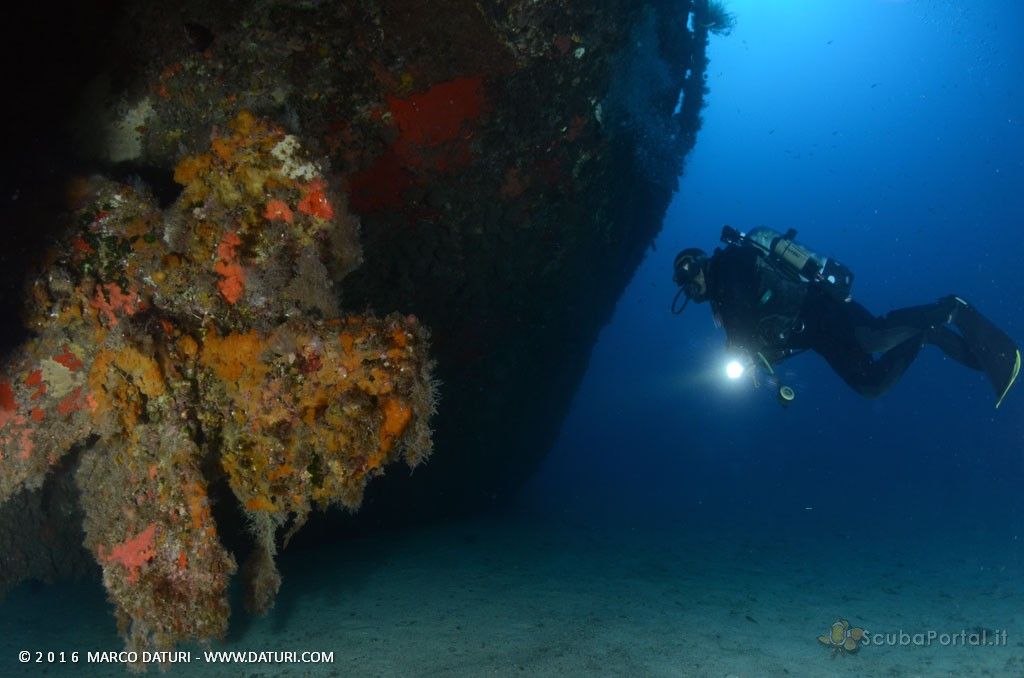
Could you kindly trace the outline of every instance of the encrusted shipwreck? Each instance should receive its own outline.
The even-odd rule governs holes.
[[[356,223],[341,196],[331,194],[317,165],[304,157],[295,139],[243,110],[204,152],[180,160],[174,174],[184,189],[173,205],[161,211],[144,189],[97,178],[80,184],[74,225],[48,254],[41,272],[30,284],[26,324],[36,335],[6,359],[0,371],[0,504],[39,486],[70,452],[78,456],[74,476],[84,517],[85,544],[100,566],[123,633],[133,649],[166,649],[183,640],[215,638],[225,632],[229,609],[225,592],[236,561],[219,540],[208,497],[209,481],[222,474],[248,516],[257,543],[245,567],[248,606],[259,613],[271,607],[280,581],[273,560],[279,536],[286,542],[314,508],[335,504],[358,508],[367,481],[400,456],[413,467],[431,452],[429,418],[434,408],[426,330],[414,317],[340,314],[333,287],[361,261]]]
[[[700,124],[710,9],[708,0],[611,0],[594,4],[552,0],[288,0],[111,2],[68,6],[58,40],[47,5],[29,6],[30,21],[5,21],[12,64],[45,50],[52,57],[9,72],[21,119],[1,172],[14,174],[0,200],[6,227],[0,254],[0,318],[23,316],[28,336],[13,321],[0,326],[0,594],[27,578],[50,580],[87,572],[89,559],[98,563],[131,645],[164,648],[182,639],[215,637],[226,628],[225,594],[239,521],[256,544],[243,567],[250,609],[267,610],[280,583],[273,557],[318,506],[362,507],[309,521],[295,541],[344,538],[356,531],[477,509],[509,496],[544,458],[585,368],[591,345],[654,238]],[[393,459],[415,465],[429,453],[432,437],[438,452],[414,475],[392,472],[367,485]],[[59,229],[65,176],[94,175],[71,184],[71,224]],[[434,376],[444,384],[443,403],[434,417]],[[225,510],[234,496],[242,515]]]

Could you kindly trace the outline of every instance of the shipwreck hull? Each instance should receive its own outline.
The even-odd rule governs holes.
[[[408,313],[428,330],[439,402],[432,423],[434,454],[413,473],[397,468],[369,483],[361,510],[314,515],[296,541],[313,542],[343,533],[422,521],[497,505],[514,494],[548,452],[584,372],[592,345],[657,232],[699,128],[708,33],[700,17],[707,5],[689,0],[621,1],[589,6],[561,1],[483,2],[274,3],[254,1],[223,3],[107,3],[75,10],[71,30],[55,36],[42,10],[10,24],[9,51],[37,57],[32,69],[15,74],[14,87],[26,93],[4,177],[12,190],[4,199],[0,311],[7,320],[0,338],[7,354],[27,340],[25,281],[45,263],[44,251],[66,230],[64,189],[70,176],[96,173],[146,187],[165,208],[181,198],[174,168],[221,136],[241,112],[257,116],[297,139],[358,223],[361,265],[331,272],[341,314]],[[6,587],[28,577],[48,579],[82,572],[83,550],[71,482],[80,452],[72,450],[40,489],[16,498],[0,509],[0,540],[9,547],[0,571]],[[214,515],[230,551],[243,522],[237,508],[219,501]],[[227,491],[223,479],[210,478],[210,494]],[[65,519],[61,529],[51,529],[57,513]]]

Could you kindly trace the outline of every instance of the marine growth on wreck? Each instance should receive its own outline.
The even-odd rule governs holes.
[[[133,649],[167,649],[181,641],[222,637],[228,621],[227,585],[238,564],[219,539],[208,496],[210,484],[224,478],[247,516],[255,546],[244,567],[247,607],[258,613],[271,608],[280,583],[273,555],[301,527],[312,510],[338,504],[356,510],[367,482],[398,458],[414,467],[431,453],[430,417],[434,408],[427,330],[412,315],[339,314],[335,292],[336,284],[361,261],[357,221],[293,137],[243,110],[212,138],[207,151],[182,158],[173,175],[183,189],[175,203],[162,211],[144,188],[95,177],[75,186],[73,222],[48,254],[38,275],[29,283],[26,323],[35,335],[5,361],[0,372],[0,504],[41,485],[49,472],[74,455],[74,479],[84,517],[85,544],[101,569],[122,632]]]
[[[533,472],[552,441],[586,363],[589,348],[658,229],[686,154],[694,146],[705,91],[706,0],[572,4],[565,1],[114,3],[94,10],[78,9],[88,47],[112,46],[94,78],[79,85],[74,153],[87,159],[95,176],[81,176],[66,190],[70,213],[55,235],[18,228],[26,256],[19,266],[0,266],[0,287],[11,290],[28,269],[26,293],[1,297],[7,308],[21,306],[28,337],[0,357],[0,595],[27,578],[45,582],[99,570],[130,648],[168,649],[177,643],[222,636],[228,624],[227,583],[239,571],[249,609],[263,613],[272,605],[281,582],[274,556],[321,507],[359,508],[369,481],[383,474],[392,461],[417,467],[437,442],[438,453],[415,477],[391,471],[368,487],[380,501],[366,501],[357,514],[328,515],[328,529],[400,523],[493,505]],[[237,527],[222,515],[225,503],[238,504],[252,548],[231,552]],[[443,407],[435,408],[437,382],[445,384]],[[73,84],[75,73],[62,66],[54,71]]]

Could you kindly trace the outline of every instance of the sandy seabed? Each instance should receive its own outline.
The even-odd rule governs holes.
[[[845,536],[788,539],[762,532],[698,531],[665,526],[640,529],[622,526],[598,528],[540,517],[491,517],[347,541],[335,548],[285,552],[281,560],[284,583],[276,607],[266,618],[254,619],[236,611],[228,638],[211,649],[225,651],[334,653],[328,663],[207,663],[200,647],[185,648],[192,662],[173,664],[166,675],[503,676],[621,675],[626,676],[1024,676],[1024,548],[1017,542],[978,542],[944,533],[858,543]],[[88,663],[85,653],[123,649],[99,584],[49,586],[21,586],[0,607],[0,675],[126,676],[123,665]],[[866,645],[853,655],[834,656],[816,640],[839,616],[873,634],[937,634],[931,645]],[[78,664],[18,663],[20,650],[81,652]],[[942,634],[958,634],[984,633],[989,646],[941,645]]]

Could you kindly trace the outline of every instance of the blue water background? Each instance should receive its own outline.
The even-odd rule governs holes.
[[[927,534],[954,543],[964,535],[1006,543],[1023,540],[1024,390],[1019,385],[997,412],[986,378],[943,358],[937,349],[927,346],[899,385],[875,401],[854,394],[815,354],[800,355],[782,367],[783,378],[797,390],[797,403],[783,411],[770,390],[724,379],[724,335],[714,327],[708,307],[691,305],[680,318],[670,314],[672,257],[685,246],[715,247],[722,225],[798,230],[801,241],[848,264],[856,273],[854,297],[877,314],[955,293],[969,300],[1020,342],[1024,337],[1024,37],[1024,5],[1006,0],[981,2],[850,0],[734,1],[737,26],[731,35],[712,38],[708,76],[710,91],[702,130],[661,233],[592,352],[590,366],[556,447],[524,496],[524,504],[588,522],[673,523],[702,529],[834,538]]]

